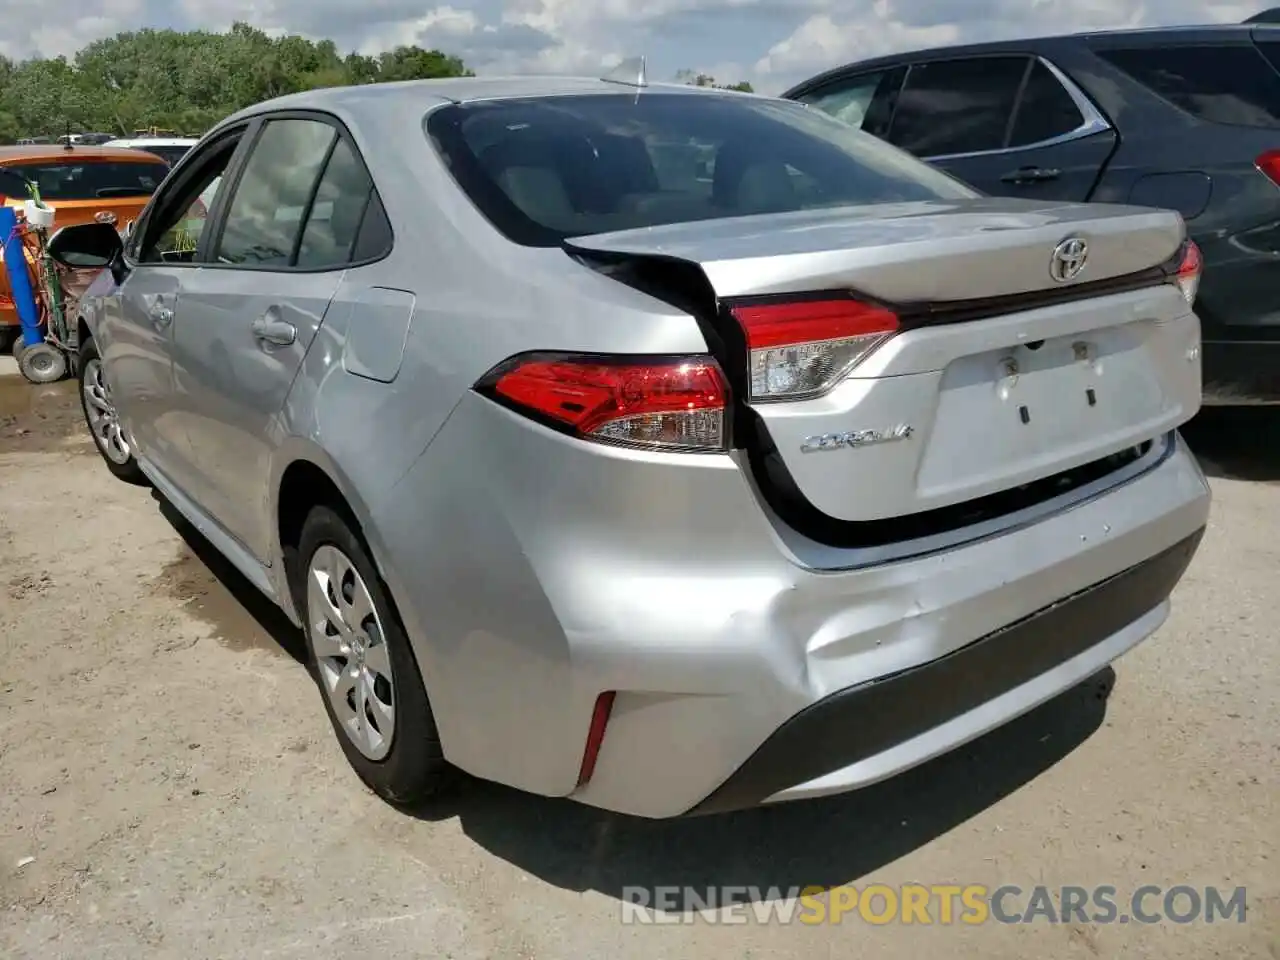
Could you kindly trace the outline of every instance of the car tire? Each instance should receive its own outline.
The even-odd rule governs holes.
[[[361,780],[384,800],[399,806],[417,805],[440,793],[453,778],[446,762],[422,677],[404,629],[353,521],[329,506],[316,506],[307,517],[301,530],[294,581],[308,652],[308,664],[344,754]]]
[[[144,487],[148,483],[121,428],[116,410],[102,374],[102,363],[95,342],[87,337],[80,346],[77,365],[81,408],[90,434],[109,471],[119,480]]]

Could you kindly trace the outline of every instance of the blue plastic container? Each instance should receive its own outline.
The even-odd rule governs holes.
[[[21,237],[16,231],[17,221],[15,209],[8,206],[0,206],[0,238],[3,242],[4,259],[12,296],[21,326],[23,341],[26,346],[33,346],[44,341],[39,325],[39,315]]]

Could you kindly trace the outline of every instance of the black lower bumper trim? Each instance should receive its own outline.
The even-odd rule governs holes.
[[[1042,674],[1094,646],[1154,609],[1169,596],[1194,556],[1203,534],[1202,529],[1164,552],[937,660],[833,694],[798,713],[776,730],[728,780],[688,813],[694,815],[753,807],[782,790],[813,780],[889,749],[973,709]]]

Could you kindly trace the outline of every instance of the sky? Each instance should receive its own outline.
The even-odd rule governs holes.
[[[9,9],[0,50],[11,57],[69,55],[93,39],[143,27],[224,29],[238,19],[270,32],[334,38],[341,50],[371,53],[400,44],[417,44],[457,54],[479,74],[566,73],[596,76],[624,58],[646,55],[650,79],[671,79],[684,68],[708,73],[721,82],[750,81],[760,92],[775,93],[830,66],[886,53],[952,43],[1083,30],[1186,23],[1236,22],[1280,0],[1023,0],[577,0],[456,0],[434,7],[431,0],[54,0],[0,0],[0,9]]]

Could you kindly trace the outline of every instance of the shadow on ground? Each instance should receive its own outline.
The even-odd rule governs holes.
[[[491,784],[464,779],[451,799],[415,815],[430,821],[457,817],[466,835],[488,851],[553,885],[577,891],[593,890],[621,900],[637,900],[626,888],[687,887],[698,891],[726,887],[747,887],[738,900],[769,900],[787,896],[787,889],[814,885],[833,887],[863,877],[940,837],[1021,787],[1073,751],[1101,725],[1115,674],[1110,667],[1023,718],[959,750],[890,781],[843,796],[736,813],[670,821],[651,821],[608,814],[569,801],[534,797]]]
[[[1280,407],[1205,407],[1181,432],[1208,475],[1221,478],[1271,482],[1280,481]]]
[[[186,548],[161,576],[160,582],[192,615],[208,624],[219,642],[233,650],[263,649],[286,654],[301,663],[307,660],[305,642],[301,632],[275,604],[269,600],[251,583],[154,488],[152,494],[162,514],[183,540]]]
[[[948,755],[884,783],[844,796],[716,816],[657,822],[605,813],[567,800],[543,798],[465,777],[447,797],[411,815],[428,822],[457,818],[465,834],[481,847],[548,883],[576,891],[593,890],[621,900],[635,898],[626,888],[746,888],[741,899],[776,899],[791,888],[841,885],[865,876],[940,837],[1000,801],[1061,760],[1092,735],[1102,723],[1115,674],[1109,668],[1024,717]],[[211,624],[219,640],[233,649],[268,647],[305,661],[302,634],[158,493],[153,493],[161,511],[188,547],[166,573],[166,583],[193,614]]]
[[[636,898],[627,888],[681,887],[699,891],[729,886],[746,888],[741,900],[776,900],[793,887],[840,885],[861,878],[927,844],[1001,800],[1061,760],[1091,736],[1102,723],[1115,674],[1109,667],[1023,718],[949,754],[893,780],[844,796],[722,815],[669,821],[650,821],[606,813],[563,799],[543,798],[465,777],[432,807],[408,812],[427,823],[457,818],[465,834],[481,847],[548,883],[576,891],[593,890],[621,900]],[[166,580],[176,597],[212,626],[218,639],[231,649],[266,648],[306,661],[302,633],[221,556],[161,495],[154,494],[160,509],[188,546]]]

